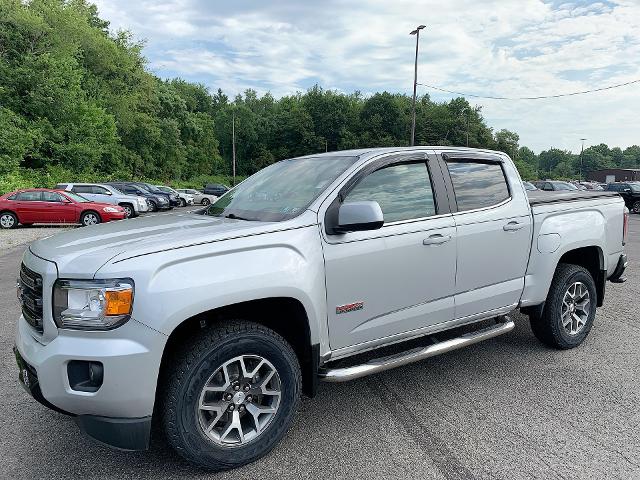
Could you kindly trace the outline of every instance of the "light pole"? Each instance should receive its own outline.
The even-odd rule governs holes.
[[[415,111],[416,105],[417,74],[418,60],[419,33],[419,32],[427,26],[423,25],[418,25],[416,29],[410,32],[410,35],[416,35],[415,63],[414,68],[413,100],[412,107],[412,120],[411,137],[410,144],[412,147],[415,143],[415,123],[416,115]]]
[[[462,112],[460,113],[465,114],[466,111],[466,147],[469,147],[469,109],[470,108],[466,107],[462,110]]]
[[[236,154],[235,131],[235,110],[233,110],[232,113],[232,166],[233,182],[233,186],[235,186],[236,176]]]
[[[584,145],[584,141],[588,139],[585,138],[582,138],[580,139],[582,143],[580,157],[580,181],[584,180],[583,179],[583,157]]]

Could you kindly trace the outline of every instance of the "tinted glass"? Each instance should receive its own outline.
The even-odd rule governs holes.
[[[446,162],[452,180],[459,212],[492,206],[500,203],[510,197],[508,188],[504,174],[500,165],[496,164],[465,162]]]
[[[55,202],[62,203],[63,199],[61,195],[57,193],[53,192],[42,192],[42,195],[43,201],[50,202]]]
[[[575,186],[567,182],[553,182],[554,190],[560,190],[565,191],[569,190],[573,191],[576,190],[580,190]]]
[[[383,211],[385,223],[421,218],[435,215],[436,211],[434,197],[427,168],[425,163],[412,163],[395,165],[378,170],[370,174],[359,182],[347,196],[345,202],[362,201],[377,201]]]
[[[90,200],[88,200],[80,195],[77,194],[72,192],[66,192],[65,194],[70,198],[75,201],[81,203],[90,202]]]
[[[97,194],[109,195],[108,194],[108,190],[103,187],[99,186],[95,185],[97,186],[92,186],[92,193]]]
[[[84,193],[93,193],[92,187],[87,185],[74,185],[71,190],[72,192],[81,194]]]
[[[636,183],[631,183],[627,186],[635,193],[640,193],[640,184]]]
[[[41,201],[42,197],[42,195],[40,191],[29,191],[25,192],[21,192],[17,194],[17,196],[16,200],[23,201]]]
[[[280,161],[258,172],[244,181],[210,206],[202,214],[262,221],[280,221],[293,218],[301,213],[341,174],[359,158],[352,156],[323,156],[305,157]]]

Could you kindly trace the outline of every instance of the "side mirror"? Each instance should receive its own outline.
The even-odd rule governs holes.
[[[349,232],[375,230],[381,228],[384,223],[383,213],[379,204],[374,201],[361,201],[357,202],[351,202],[342,204],[339,209],[338,214],[338,224],[334,229],[334,233],[344,233]]]
[[[113,195],[112,192],[107,190],[105,194],[109,196]]]
[[[627,192],[631,192],[631,189],[629,188],[625,188],[624,191]]]

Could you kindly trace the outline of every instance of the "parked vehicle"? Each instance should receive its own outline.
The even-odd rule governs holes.
[[[188,194],[192,196],[195,204],[200,204],[206,206],[218,200],[218,197],[214,195],[206,194],[194,189],[177,189],[178,192]]]
[[[70,191],[80,195],[91,201],[113,204],[121,206],[124,210],[127,218],[135,217],[144,212],[148,211],[149,207],[145,198],[140,196],[123,194],[111,185],[103,184],[78,183],[57,184],[56,189]]]
[[[179,200],[179,205],[183,207],[194,204],[194,199],[192,195],[182,192],[177,191],[170,187],[166,186],[162,186],[158,185],[159,186],[155,186],[160,190],[165,193],[174,194],[178,196]]]
[[[546,180],[544,181],[536,181],[532,182],[539,190],[552,191],[576,191],[580,189],[571,183],[563,181],[558,181]]]
[[[144,182],[136,182],[136,186],[137,185],[149,191],[154,194],[158,195],[162,195],[166,197],[169,201],[170,207],[180,206],[180,202],[179,195],[175,192],[168,193],[161,190],[155,186]]]
[[[586,190],[591,190],[600,191],[604,189],[597,183],[593,182],[592,182],[578,182],[578,184]]]
[[[526,192],[511,158],[500,152],[449,147],[413,147],[353,150],[284,160],[261,170],[198,214],[138,218],[135,232],[123,224],[99,226],[90,233],[72,231],[34,242],[24,255],[21,273],[22,316],[17,327],[16,352],[23,383],[44,405],[73,414],[83,431],[104,443],[124,449],[147,448],[154,414],[172,446],[189,461],[217,471],[253,462],[270,451],[284,436],[299,405],[300,392],[313,397],[320,381],[340,382],[387,370],[509,332],[515,323],[506,315],[518,307],[529,316],[534,335],[551,348],[567,349],[579,346],[591,330],[597,307],[603,305],[606,280],[621,281],[627,263],[624,248],[628,213],[620,196],[607,192]],[[432,337],[423,347],[401,342],[420,337]],[[93,308],[85,307],[96,294],[105,300]],[[395,344],[394,353],[380,348]],[[420,384],[406,387],[419,392]],[[502,357],[502,368],[511,368]]]
[[[627,182],[623,183],[611,183],[607,185],[607,190],[617,192],[622,196],[629,210],[637,214],[640,213],[640,182]]]
[[[122,207],[106,203],[92,202],[79,195],[67,191],[43,189],[30,189],[13,192],[0,196],[0,227],[4,229],[15,228],[19,223],[26,226],[36,223],[75,224],[86,226],[125,218],[125,212]]]
[[[229,187],[221,184],[207,184],[205,185],[204,186],[203,193],[216,196],[219,197],[225,194],[229,189]]]
[[[531,183],[527,181],[523,181],[523,185],[526,191],[534,191],[539,189],[534,185]]]
[[[144,197],[147,201],[150,212],[171,209],[168,197],[165,195],[151,193],[150,191],[130,182],[108,182],[105,184],[112,186],[124,194]]]

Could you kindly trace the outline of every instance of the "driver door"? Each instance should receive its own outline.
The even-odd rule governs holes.
[[[383,158],[378,165],[367,165],[356,177],[361,176],[348,191],[341,191],[345,202],[366,200],[379,202],[384,216],[384,224],[380,229],[331,235],[323,228],[323,247],[325,263],[330,347],[334,350],[371,342],[381,342],[390,337],[408,333],[454,319],[454,304],[456,253],[456,230],[444,190],[442,173],[435,159],[426,159],[424,152],[413,156],[401,156],[391,160]]]

